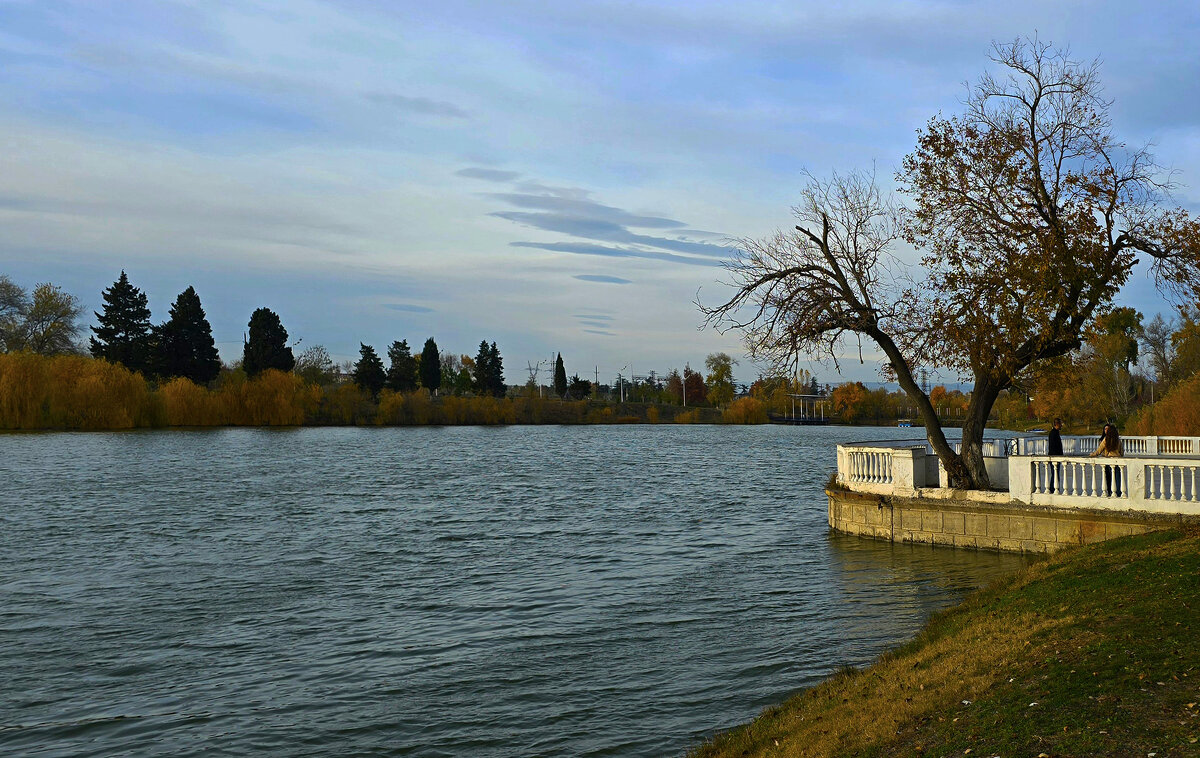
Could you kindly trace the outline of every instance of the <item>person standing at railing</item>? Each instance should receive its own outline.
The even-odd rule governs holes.
[[[1047,456],[1064,456],[1061,434],[1062,419],[1059,416],[1053,419],[1053,425],[1048,437],[1048,443]],[[1056,471],[1060,465],[1051,461],[1049,468],[1049,492],[1054,494],[1055,486]]]
[[[1123,456],[1123,448],[1116,427],[1110,424],[1105,424],[1097,449],[1088,457],[1107,457],[1114,458]],[[1121,472],[1119,467],[1105,465],[1105,488],[1107,497],[1112,495],[1112,488],[1113,470],[1116,470],[1116,496],[1121,497]]]

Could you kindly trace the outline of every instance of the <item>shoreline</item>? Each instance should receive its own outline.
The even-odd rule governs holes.
[[[1065,549],[971,595],[957,606],[933,615],[918,635],[861,669],[842,669],[820,684],[769,708],[751,722],[717,734],[688,753],[691,758],[746,756],[1037,755],[1147,754],[1192,756],[1200,752],[1200,651],[1194,643],[1200,591],[1200,528],[1191,526]]]

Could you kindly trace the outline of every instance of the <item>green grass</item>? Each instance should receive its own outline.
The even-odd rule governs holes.
[[[724,756],[1122,756],[1200,756],[1200,530],[1156,532],[1065,551],[971,597],[957,607],[934,617],[918,637],[863,670],[843,670],[821,685],[767,711],[752,723],[719,735],[693,752],[697,758]]]

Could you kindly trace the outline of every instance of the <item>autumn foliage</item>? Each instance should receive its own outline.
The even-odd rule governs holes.
[[[268,369],[249,379],[242,371],[226,371],[208,388],[177,377],[156,386],[141,374],[105,360],[73,355],[52,357],[20,352],[0,355],[0,430],[67,429],[89,430],[170,427],[338,425],[448,425],[657,423],[685,415],[687,421],[715,422],[722,418],[714,408],[685,414],[685,409],[628,404],[611,407],[599,402],[532,398],[432,396],[425,388],[403,393],[384,389],[377,400],[353,383],[319,386],[294,373]],[[757,418],[751,405],[733,403],[728,423],[749,423],[740,418]]]
[[[1195,436],[1200,428],[1200,374],[1197,374],[1175,386],[1171,391],[1155,404],[1144,406],[1129,419],[1126,433],[1136,435]]]
[[[174,379],[155,389],[141,375],[117,364],[80,356],[44,356],[23,352],[0,355],[0,429],[120,429],[163,426],[298,425],[309,421],[318,407],[322,390],[291,374],[269,369],[251,381],[237,373],[211,391],[183,378]]]
[[[759,400],[752,397],[742,397],[733,401],[723,412],[723,421],[727,424],[762,424],[768,422],[767,410],[764,404]]]
[[[104,429],[123,429],[153,425],[157,416],[155,399],[141,375],[132,373],[118,365],[79,356],[48,357],[28,352],[0,354],[0,429],[66,428],[87,430]]]

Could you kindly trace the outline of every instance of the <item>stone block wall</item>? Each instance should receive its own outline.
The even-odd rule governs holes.
[[[969,548],[1021,552],[1052,552],[1067,546],[1097,542],[1116,537],[1143,533],[1180,524],[1189,518],[1158,514],[1031,506],[1017,502],[1005,503],[972,501],[965,492],[961,497],[893,497],[827,489],[829,500],[829,526],[839,532],[898,542],[925,543]]]

